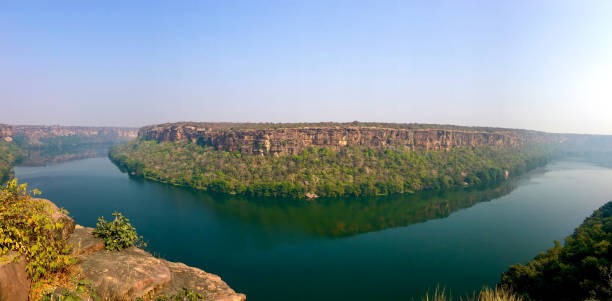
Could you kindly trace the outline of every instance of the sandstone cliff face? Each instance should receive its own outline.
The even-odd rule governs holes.
[[[292,124],[282,125],[267,128],[259,124],[203,123],[177,123],[148,126],[140,129],[138,135],[140,139],[163,141],[186,141],[214,147],[218,150],[231,151],[237,151],[250,154],[273,155],[295,154],[311,146],[328,147],[337,150],[346,146],[366,146],[377,147],[402,146],[414,150],[448,150],[454,147],[463,146],[493,145],[513,147],[520,146],[528,142],[546,139],[544,133],[528,131],[503,129],[493,129],[489,131],[450,128],[420,128],[416,126],[412,129],[407,125],[386,124],[379,126],[353,124],[329,124],[323,125],[317,124],[296,126]]]

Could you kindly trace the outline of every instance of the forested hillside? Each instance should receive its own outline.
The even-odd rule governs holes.
[[[338,150],[322,147],[309,147],[297,155],[262,156],[216,150],[212,147],[186,142],[163,142],[139,140],[112,148],[110,158],[118,165],[134,175],[163,182],[217,192],[261,196],[301,198],[307,196],[335,197],[344,196],[371,196],[486,184],[506,179],[548,162],[554,152],[545,144],[531,144],[520,147],[502,147],[486,145],[474,147],[459,147],[446,151],[422,151],[396,147],[377,148],[373,147],[347,146]]]

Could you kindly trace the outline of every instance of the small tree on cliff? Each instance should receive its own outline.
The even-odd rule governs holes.
[[[114,212],[112,215],[116,218],[112,221],[106,221],[103,216],[99,217],[96,226],[96,228],[93,232],[94,236],[104,239],[105,248],[108,250],[120,250],[134,246],[141,247],[145,247],[146,243],[144,242],[143,237],[138,235],[135,228],[125,216],[118,212]]]

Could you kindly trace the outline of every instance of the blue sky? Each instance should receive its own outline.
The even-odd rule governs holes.
[[[612,1],[531,1],[168,1],[164,2],[142,1],[7,1],[0,4],[0,123],[134,126],[175,121],[248,121],[257,122],[354,121],[416,122],[525,128],[545,131],[612,134]]]

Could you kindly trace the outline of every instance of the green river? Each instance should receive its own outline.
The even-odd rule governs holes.
[[[369,199],[343,199],[304,201],[257,199],[218,195],[131,178],[116,167],[106,158],[91,158],[42,167],[16,167],[15,172],[20,181],[41,189],[44,197],[67,209],[78,224],[93,227],[101,214],[108,219],[113,211],[119,211],[128,217],[144,237],[152,254],[191,265],[219,275],[234,289],[247,295],[249,300],[417,300],[438,285],[451,291],[454,297],[477,291],[484,285],[493,286],[509,265],[527,260],[553,245],[553,240],[562,240],[594,210],[612,198],[612,169],[577,161],[559,161],[494,187]]]

